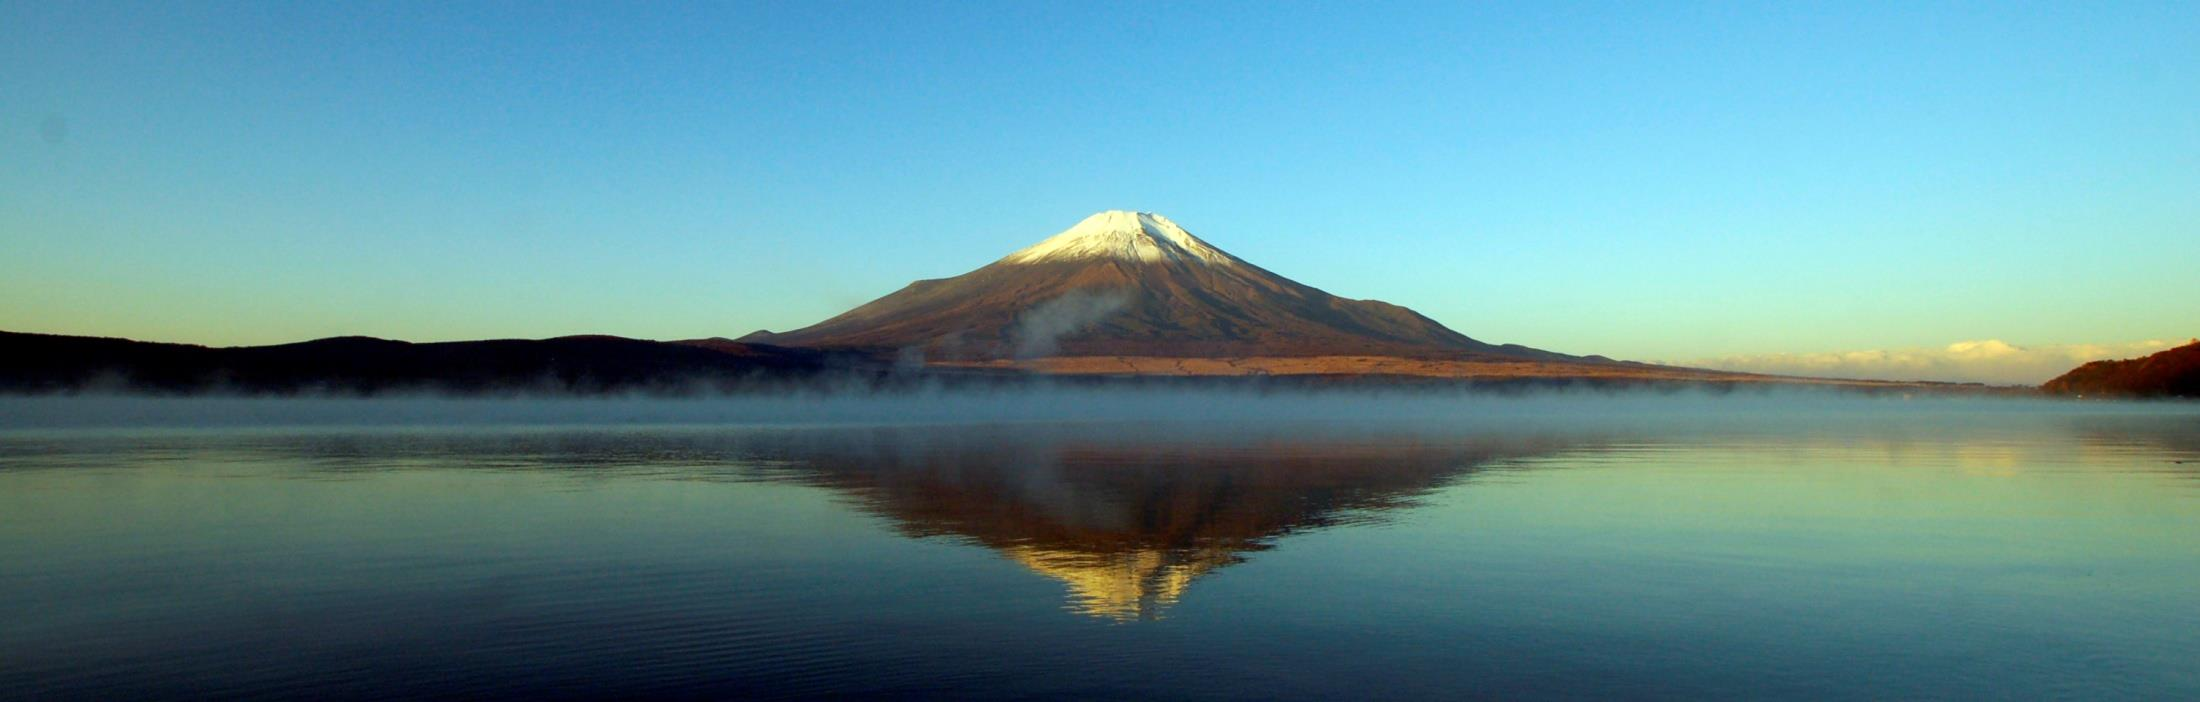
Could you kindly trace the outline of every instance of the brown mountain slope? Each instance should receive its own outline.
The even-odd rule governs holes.
[[[2090,362],[2045,383],[2041,390],[2050,393],[2072,395],[2139,397],[2200,397],[2200,339],[2137,359]]]
[[[1474,340],[1408,309],[1383,302],[1341,298],[1275,274],[1206,244],[1165,218],[1147,213],[1112,211],[1096,214],[1057,236],[964,275],[920,282],[810,327],[783,333],[760,332],[741,339],[788,346],[916,351],[935,361],[1117,356],[1196,358],[1360,355],[1452,359],[1578,360],[1567,356],[1516,346],[1497,346]]]

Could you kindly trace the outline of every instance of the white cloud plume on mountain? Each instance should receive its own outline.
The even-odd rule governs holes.
[[[1998,339],[1959,341],[1942,348],[1913,348],[1814,353],[1789,353],[1729,356],[1676,362],[1681,365],[1722,370],[1818,377],[1963,382],[2034,385],[2045,381],[2088,361],[2140,357],[2184,342],[2160,339],[2117,343],[2017,346]]]

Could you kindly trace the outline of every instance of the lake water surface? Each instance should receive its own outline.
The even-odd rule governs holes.
[[[0,697],[15,699],[754,696],[843,697],[1313,699],[1382,697],[1943,699],[1948,698],[2200,699],[2200,410],[2187,405],[1782,396],[1448,397],[1070,396],[900,399],[881,402],[557,401],[0,400]]]

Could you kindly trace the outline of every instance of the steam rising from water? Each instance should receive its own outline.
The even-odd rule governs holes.
[[[1129,304],[1131,297],[1129,292],[1121,290],[1076,290],[1032,307],[1020,316],[1012,334],[1017,359],[1026,359],[1055,355],[1061,337],[1092,325],[1119,311]]]

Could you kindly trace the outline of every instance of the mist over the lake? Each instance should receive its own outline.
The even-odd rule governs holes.
[[[0,396],[0,429],[377,426],[610,425],[686,424],[711,425],[1055,423],[1107,422],[1156,426],[1280,423],[1438,431],[1547,427],[1694,425],[1738,426],[1773,421],[1935,417],[1948,421],[1995,421],[2007,415],[2182,414],[2200,412],[2189,405],[2158,402],[2084,402],[2053,398],[1866,392],[1776,387],[1488,390],[1265,387],[1254,384],[1236,388],[1118,387],[1037,383],[983,388],[849,389],[686,397],[630,396],[458,396],[430,393],[374,396],[184,397],[97,393],[41,396]]]

